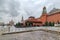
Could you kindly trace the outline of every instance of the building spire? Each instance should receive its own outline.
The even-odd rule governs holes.
[[[23,16],[22,17],[22,21],[21,19],[22,23],[24,19],[23,20]]]
[[[46,14],[47,12],[46,7],[44,5],[42,14]]]

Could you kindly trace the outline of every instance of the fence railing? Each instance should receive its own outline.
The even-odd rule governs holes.
[[[48,30],[46,29],[56,31],[60,31],[60,27],[32,27],[20,28],[16,28],[13,26],[0,26],[0,34],[5,33],[16,32],[24,31],[31,30],[43,29]]]

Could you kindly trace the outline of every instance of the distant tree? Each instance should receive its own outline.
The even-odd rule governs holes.
[[[54,26],[54,24],[56,23],[52,22],[52,26]]]
[[[48,26],[50,24],[47,22],[45,22],[45,26]]]
[[[15,27],[17,27],[17,28],[21,27],[21,23],[19,22],[17,23],[16,23]]]
[[[49,22],[49,26],[54,26],[54,22]]]
[[[52,26],[52,22],[49,22],[49,26]]]

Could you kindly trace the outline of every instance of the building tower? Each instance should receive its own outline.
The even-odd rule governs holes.
[[[47,22],[47,11],[45,6],[44,5],[42,15],[45,16],[45,22]]]
[[[25,22],[23,17],[22,15],[21,22],[22,26],[25,26]]]
[[[23,17],[22,15],[22,20],[21,20],[23,23]]]
[[[40,20],[41,20],[44,25],[46,21],[47,23],[47,11],[45,5],[43,8],[42,14],[40,18]]]
[[[12,19],[10,22],[9,20],[9,25],[12,26],[14,25],[14,21]]]
[[[47,11],[45,5],[43,8],[42,15],[47,15]]]
[[[24,20],[22,15],[21,22],[22,24]]]

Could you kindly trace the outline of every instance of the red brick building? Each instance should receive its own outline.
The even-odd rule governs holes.
[[[42,15],[39,19],[44,23],[47,21],[48,22],[54,22],[55,23],[60,22],[60,9],[54,9],[51,11],[49,11],[51,12],[47,14],[47,12],[45,11],[44,10],[46,10],[46,7],[45,8],[44,6],[43,11]]]
[[[41,17],[37,18],[36,18],[32,16],[30,17],[26,20],[25,19],[25,23],[27,21],[32,22],[33,26],[41,26],[45,24],[45,22],[54,22],[55,23],[60,22],[60,9],[55,9],[55,8],[48,13],[47,12],[46,7],[44,7],[43,10]]]
[[[36,18],[32,16],[31,16],[26,20],[24,21],[27,22],[27,21],[33,24],[33,26],[41,26],[42,24],[42,22]]]

